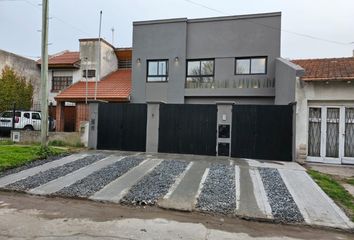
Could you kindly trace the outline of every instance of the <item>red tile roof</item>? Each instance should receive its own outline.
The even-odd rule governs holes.
[[[129,97],[131,92],[131,70],[119,70],[110,74],[97,83],[97,100],[114,101],[129,101]],[[74,102],[85,101],[86,95],[86,83],[84,80],[73,84],[64,90],[54,98],[58,101],[72,101]],[[88,100],[94,100],[95,82],[91,81],[88,84]]]
[[[75,67],[80,63],[80,54],[79,52],[75,52],[65,51],[63,52],[53,56],[49,56],[48,63],[49,67],[58,67],[62,66],[64,67],[68,66]],[[41,59],[37,60],[38,64],[41,64]]]
[[[347,58],[337,58],[315,59],[306,59],[292,60],[292,62],[300,66],[305,69],[305,75],[301,79],[305,81],[347,81],[354,80],[354,57]]]

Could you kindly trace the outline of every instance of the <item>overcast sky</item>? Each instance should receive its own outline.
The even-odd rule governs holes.
[[[103,10],[102,35],[107,41],[112,42],[112,36],[111,27],[115,28],[115,46],[120,47],[132,46],[132,21],[183,17],[194,18],[282,11],[282,57],[291,58],[347,57],[352,56],[354,47],[354,0],[348,0],[248,0],[119,0],[49,0],[50,8],[49,43],[49,53],[52,54],[66,49],[78,51],[79,47],[78,38],[98,37],[99,10]],[[35,58],[40,55],[40,45],[41,35],[39,31],[41,27],[41,13],[40,0],[0,0],[0,48],[20,55]],[[311,37],[305,37],[301,35],[308,35]],[[314,38],[325,39],[320,40]]]

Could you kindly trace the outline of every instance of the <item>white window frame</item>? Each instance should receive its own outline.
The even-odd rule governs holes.
[[[354,164],[354,158],[344,156],[345,138],[345,109],[354,107],[354,106],[333,105],[325,105],[327,106],[319,105],[312,105],[308,107],[307,118],[307,141],[308,143],[309,123],[309,114],[310,108],[321,108],[321,139],[320,156],[307,156],[307,161],[311,162],[315,162],[335,164]],[[339,149],[338,158],[326,157],[326,146],[327,124],[327,108],[339,108]]]

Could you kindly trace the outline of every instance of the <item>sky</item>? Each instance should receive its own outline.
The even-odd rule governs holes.
[[[103,10],[102,27],[102,37],[112,43],[112,28],[114,28],[114,46],[119,47],[132,47],[132,21],[186,17],[191,18],[198,18],[282,11],[281,56],[289,59],[306,58],[349,57],[353,56],[354,44],[354,0],[348,0],[222,0],[115,0],[49,0],[49,55],[65,50],[79,51],[79,38],[98,37],[99,25],[99,11]],[[41,43],[41,0],[0,0],[0,49],[31,58],[37,59],[40,55]]]

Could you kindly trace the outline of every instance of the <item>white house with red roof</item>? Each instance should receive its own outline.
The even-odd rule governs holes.
[[[295,60],[291,61],[305,69],[305,73],[301,78],[296,80],[296,89],[295,93],[296,103],[296,138],[295,145],[298,160],[314,162],[342,164],[354,164],[354,56],[347,58],[309,59]]]
[[[49,96],[50,114],[56,118],[57,131],[78,131],[82,121],[87,121],[88,117],[88,107],[87,102],[95,99],[100,100],[113,102],[120,101],[128,102],[129,100],[131,85],[131,75],[130,71],[132,50],[129,48],[116,48],[103,39],[92,38],[88,39],[80,39],[80,49],[78,52],[68,51],[64,51],[49,57],[48,63],[49,73]],[[41,63],[39,59],[38,63],[39,67]],[[96,79],[97,81],[97,91],[96,88]]]

